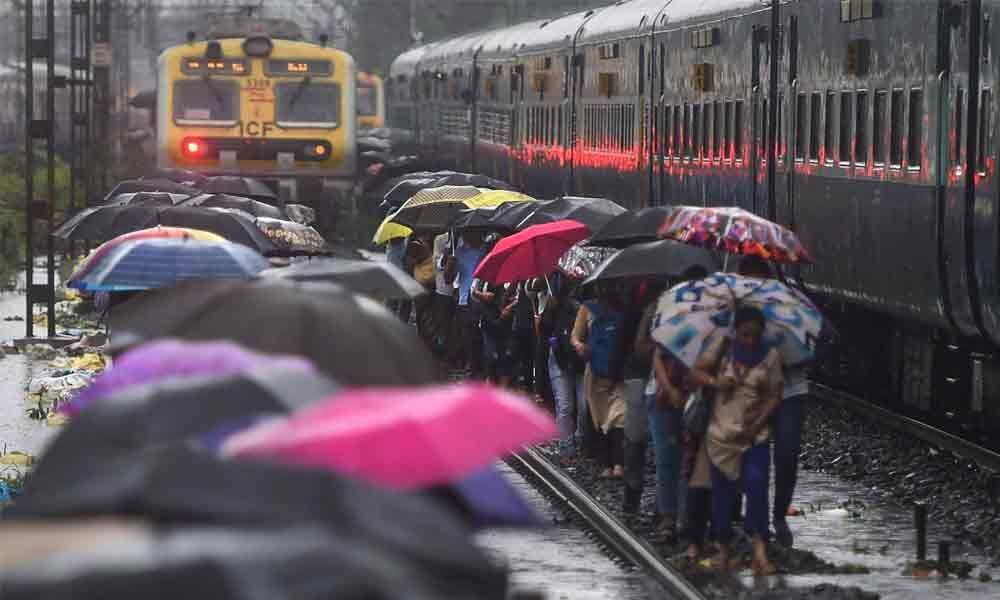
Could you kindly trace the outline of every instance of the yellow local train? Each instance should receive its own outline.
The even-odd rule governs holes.
[[[336,187],[356,174],[356,70],[351,55],[324,45],[302,41],[296,27],[267,27],[258,23],[232,23],[209,33],[204,41],[196,41],[191,33],[188,43],[168,48],[159,57],[157,100],[157,164],[164,168],[184,168],[208,174],[234,174],[257,177],[275,186],[286,200],[313,204],[299,195],[315,197],[324,193],[316,188]]]
[[[377,75],[359,72],[358,77],[357,102],[358,126],[360,131],[385,127],[385,109],[386,103],[383,79]]]

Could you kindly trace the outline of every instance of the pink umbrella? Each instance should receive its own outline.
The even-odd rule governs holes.
[[[410,489],[451,482],[478,471],[499,457],[518,450],[525,445],[551,439],[557,431],[552,418],[526,398],[485,384],[461,384],[415,388],[361,388],[345,391],[287,417],[267,421],[230,437],[221,445],[223,455],[238,457],[268,457],[284,463],[327,468],[391,488]]]
[[[500,240],[492,250],[482,260],[474,273],[474,277],[494,283],[505,283],[525,280],[545,275],[555,270],[558,260],[574,245],[589,236],[591,232],[587,226],[574,220],[565,219],[548,223],[530,226],[520,232]]]

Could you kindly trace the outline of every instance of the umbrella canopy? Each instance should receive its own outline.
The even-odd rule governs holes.
[[[599,229],[587,243],[591,246],[622,248],[635,244],[655,241],[659,239],[658,231],[672,208],[665,206],[644,208],[638,211],[627,211],[615,217],[605,225]]]
[[[148,176],[143,177],[143,179],[163,179],[168,180],[198,188],[208,182],[209,178],[203,174],[186,169],[174,168],[156,168],[151,171]]]
[[[332,284],[294,281],[282,278],[267,278],[249,282],[213,281],[191,282],[133,299],[114,310],[108,319],[113,338],[120,333],[141,341],[164,337],[176,337],[189,340],[208,340],[227,339],[261,352],[300,355],[311,359],[320,370],[344,385],[409,385],[433,382],[437,379],[437,369],[428,351],[414,331],[376,302]]]
[[[452,186],[472,186],[483,189],[503,191],[515,191],[516,188],[504,181],[488,177],[481,174],[474,174],[459,172],[442,172],[440,177],[436,183],[437,186],[451,185]]]
[[[414,231],[410,228],[396,223],[392,220],[392,215],[388,215],[382,222],[377,229],[373,237],[373,243],[377,245],[383,245],[394,239],[406,238],[412,235]]]
[[[109,201],[103,206],[124,206],[136,204],[155,204],[163,206],[170,206],[179,204],[189,197],[189,195],[164,192],[134,192],[120,194]]]
[[[491,221],[497,212],[509,204],[503,204],[495,208],[490,207],[486,208],[473,208],[460,210],[450,223],[449,228],[453,230],[459,231],[467,229],[485,229],[491,227]]]
[[[590,230],[583,224],[570,220],[563,220],[530,227],[516,234],[501,239],[479,264],[474,273],[474,277],[494,283],[503,283],[526,280],[547,274],[555,270],[558,260],[570,247],[590,235]]]
[[[785,365],[797,365],[812,360],[823,323],[822,315],[812,302],[800,292],[775,280],[754,279],[726,273],[716,273],[703,280],[681,284],[666,292],[660,299],[651,335],[658,345],[691,368],[716,335],[730,335],[733,317],[738,306],[755,306],[764,313],[766,320],[764,339],[765,343],[780,350]]]
[[[206,194],[186,198],[182,203],[185,206],[232,209],[237,209],[256,217],[264,217],[278,219],[282,219],[287,216],[282,210],[274,206],[248,198],[226,194]]]
[[[181,238],[148,238],[132,240],[119,245],[110,253],[103,256],[101,260],[89,263],[86,274],[66,282],[68,287],[91,292],[103,291],[114,292],[144,290],[168,287],[189,279],[249,279],[268,267],[268,262],[259,254],[244,246],[229,242],[198,241]]]
[[[5,510],[5,524],[19,519],[62,518],[110,515],[140,516],[162,526],[226,525],[261,529],[304,525],[312,532],[330,535],[348,550],[341,559],[318,561],[322,568],[333,572],[345,560],[348,574],[355,568],[383,582],[398,576],[411,585],[433,585],[440,598],[452,598],[452,590],[467,590],[458,597],[503,599],[505,576],[472,541],[464,524],[429,499],[381,490],[325,472],[243,461],[225,461],[182,445],[170,444],[154,447],[91,453],[85,444],[71,454],[43,455],[16,506]],[[254,543],[244,540],[242,563],[250,570],[242,575],[253,582],[253,551],[270,547],[260,539]],[[382,575],[363,570],[387,560],[393,566]],[[263,596],[247,595],[239,598],[278,598],[261,589]],[[205,598],[201,592],[177,597]],[[132,598],[136,588],[125,587]],[[401,593],[384,597],[407,597]]]
[[[308,225],[312,224],[316,222],[316,212],[313,208],[300,204],[286,204],[283,211],[287,214],[287,218],[297,223]]]
[[[395,209],[401,206],[422,190],[430,188],[439,187],[438,181],[444,176],[454,172],[430,172],[425,171],[412,173],[398,177],[387,182],[388,190],[383,197],[382,208]]]
[[[271,269],[262,273],[262,276],[285,278],[302,281],[319,281],[339,284],[350,290],[377,298],[386,299],[399,299],[414,298],[426,294],[427,290],[412,277],[399,268],[384,261],[371,261],[331,258],[325,258],[301,262],[288,267]]]
[[[712,207],[678,206],[671,211],[658,232],[661,237],[703,247],[717,248],[733,254],[758,256],[764,259],[782,263],[811,263],[812,259],[795,234],[786,228],[738,207]]]
[[[407,489],[451,481],[474,473],[504,455],[516,451],[525,445],[550,439],[557,432],[551,416],[525,398],[482,383],[420,388],[351,389],[285,418],[275,418],[233,435],[221,447],[225,455],[237,457],[267,457],[284,463],[327,468],[389,487]]]
[[[127,193],[144,192],[163,192],[180,194],[190,196],[200,193],[198,188],[187,185],[166,179],[152,178],[150,179],[142,179],[126,180],[119,183],[105,196],[105,201],[110,200],[121,194]]]
[[[325,239],[313,227],[292,221],[265,217],[257,217],[254,222],[259,229],[274,245],[276,249],[270,254],[293,255],[312,255],[329,254],[331,249]]]
[[[498,206],[486,225],[486,228],[502,232],[513,232],[518,230],[518,226],[541,207],[545,202],[540,202],[528,203],[522,202],[520,203],[511,203]]]
[[[86,208],[77,212],[57,227],[53,234],[58,237],[66,237],[71,232],[79,231],[79,235],[84,236],[89,235],[88,231],[99,231],[110,227],[119,214],[121,208],[138,205],[168,207],[175,206],[189,196],[178,194],[171,194],[163,192],[133,192],[120,194],[102,205]]]
[[[612,201],[601,198],[571,197],[562,197],[540,203],[535,211],[518,224],[518,229],[523,229],[535,225],[566,219],[571,219],[584,224],[593,232],[598,231],[617,216],[626,212],[625,208]]]
[[[482,190],[471,196],[473,188],[454,187],[452,188],[434,188],[421,191],[404,205],[393,215],[390,220],[418,231],[439,232],[448,230],[454,220],[462,210],[473,208],[494,208],[507,203],[534,202],[533,198],[516,192],[499,190]]]
[[[217,234],[230,241],[242,244],[266,255],[280,249],[258,227],[251,216],[232,210],[181,206],[164,207],[147,204],[107,208],[114,213],[110,218],[103,214],[99,217],[85,218],[73,224],[65,224],[55,231],[53,235],[72,240],[107,240],[128,233],[161,225],[197,229]]]
[[[266,354],[253,351],[228,341],[190,342],[174,339],[160,339],[131,348],[115,359],[113,365],[97,377],[91,385],[84,389],[69,403],[62,408],[67,414],[75,414],[98,399],[119,394],[133,388],[169,381],[194,377],[224,377],[258,370],[268,367],[284,371],[311,372],[314,368],[308,360],[297,356]]]
[[[244,197],[275,205],[281,205],[278,195],[263,183],[254,178],[235,176],[218,176],[209,178],[202,188],[205,193],[214,194],[226,194]]]
[[[543,524],[539,515],[529,504],[520,492],[512,485],[511,481],[492,465],[456,481],[434,489],[438,496],[449,500],[456,505],[460,513],[465,514],[474,527],[493,527],[506,526],[535,527]]]
[[[608,258],[581,284],[585,287],[600,281],[633,277],[680,277],[689,267],[700,266],[708,272],[713,272],[721,266],[718,260],[710,251],[669,240],[662,240],[630,246]]]

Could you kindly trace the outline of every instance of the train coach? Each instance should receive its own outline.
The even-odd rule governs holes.
[[[383,78],[374,74],[358,72],[356,99],[359,132],[385,127],[385,90]]]
[[[956,425],[977,427],[1000,420],[1000,239],[996,162],[998,114],[993,91],[1000,74],[999,37],[991,29],[1000,17],[1000,0],[781,0],[625,0],[608,7],[545,21],[467,35],[407,51],[390,68],[390,125],[414,130],[421,153],[447,167],[474,170],[510,180],[536,195],[579,194],[609,197],[631,208],[661,204],[739,205],[795,229],[815,257],[815,263],[790,273],[822,301],[840,329],[843,353],[833,352],[822,366],[830,376],[894,407],[951,418]]]

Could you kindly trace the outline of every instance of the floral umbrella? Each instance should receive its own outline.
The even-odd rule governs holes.
[[[678,206],[672,210],[659,230],[659,237],[709,248],[717,248],[733,254],[758,256],[766,260],[789,264],[798,263],[811,263],[812,259],[795,234],[786,228],[738,207],[712,207]]]

